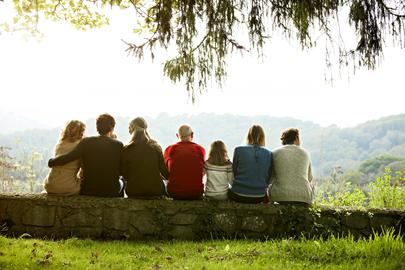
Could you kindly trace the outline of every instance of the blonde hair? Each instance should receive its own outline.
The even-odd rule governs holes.
[[[61,133],[60,137],[60,141],[74,142],[83,138],[84,132],[86,127],[85,124],[80,121],[76,120],[72,120],[68,122],[67,122],[64,128]]]
[[[265,136],[264,129],[259,125],[252,125],[249,129],[246,140],[246,143],[252,145],[261,146],[265,146]]]
[[[231,163],[228,156],[226,145],[221,140],[217,140],[213,142],[212,143],[210,149],[208,160],[207,160],[210,164],[219,166],[223,166]]]

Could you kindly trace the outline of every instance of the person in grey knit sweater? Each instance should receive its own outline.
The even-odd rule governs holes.
[[[282,204],[291,203],[295,204],[310,205],[312,204],[314,195],[314,186],[312,173],[310,156],[306,150],[300,147],[299,129],[291,128],[284,131],[281,136],[281,140],[283,146],[273,150],[272,163],[272,172],[270,182],[270,187],[269,191],[270,195],[270,200]]]

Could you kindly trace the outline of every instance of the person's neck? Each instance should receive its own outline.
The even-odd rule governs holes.
[[[112,136],[112,132],[108,132],[108,133],[102,135],[101,133],[100,136],[101,137],[106,137],[111,138]]]

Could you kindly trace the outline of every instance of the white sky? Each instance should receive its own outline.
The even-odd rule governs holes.
[[[214,83],[210,85],[207,93],[197,97],[196,104],[192,104],[182,83],[174,85],[167,79],[163,77],[163,67],[161,58],[153,63],[147,60],[140,62],[125,53],[126,46],[120,39],[131,41],[131,25],[121,17],[111,17],[111,25],[100,30],[79,32],[66,25],[43,24],[42,29],[46,36],[43,40],[25,39],[19,34],[12,34],[4,32],[0,33],[0,91],[1,101],[0,112],[10,112],[29,117],[50,126],[59,126],[67,120],[75,118],[85,120],[107,111],[116,116],[156,115],[161,112],[167,112],[172,114],[209,112],[251,115],[287,116],[305,120],[310,120],[323,125],[337,124],[342,127],[351,126],[368,120],[405,112],[404,101],[405,93],[404,76],[405,51],[398,48],[386,48],[384,61],[376,71],[359,71],[348,80],[346,74],[341,79],[337,73],[333,86],[324,81],[325,64],[323,48],[302,52],[295,45],[281,39],[275,38],[267,45],[263,61],[253,56],[233,56],[228,63],[228,76],[223,89],[218,89]],[[0,21],[10,15],[8,10],[2,8],[6,4],[0,4]]]

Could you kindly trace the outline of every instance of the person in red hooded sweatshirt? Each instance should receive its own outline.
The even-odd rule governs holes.
[[[205,157],[205,149],[201,146],[193,142],[193,131],[191,127],[187,125],[181,125],[178,130],[177,137],[180,141],[177,143],[167,147],[164,153],[164,160],[170,174],[167,185],[167,192],[169,196],[177,200],[196,200],[201,199],[204,191],[203,176],[204,172],[203,172]]]

